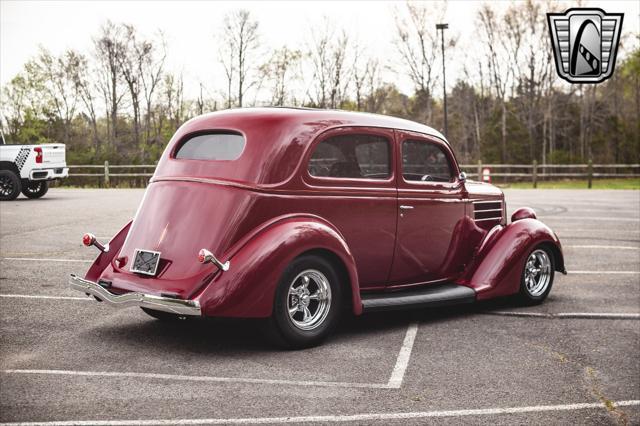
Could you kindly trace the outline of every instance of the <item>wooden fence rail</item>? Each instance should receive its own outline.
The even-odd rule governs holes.
[[[534,161],[530,164],[484,164],[480,161],[475,164],[461,164],[460,168],[471,178],[482,180],[484,169],[491,169],[490,178],[523,178],[531,181],[533,187],[536,188],[539,180],[559,178],[582,178],[587,179],[588,188],[592,188],[593,178],[640,178],[640,164],[594,164],[590,162],[586,164],[538,164]],[[69,165],[69,177],[94,177],[100,179],[105,187],[109,187],[111,178],[131,178],[152,177],[156,164],[142,165],[111,165],[106,160],[103,165]],[[81,172],[74,172],[82,169],[97,170],[93,173]],[[112,172],[112,170],[125,170],[125,172]],[[126,170],[141,170],[134,172],[126,172]]]

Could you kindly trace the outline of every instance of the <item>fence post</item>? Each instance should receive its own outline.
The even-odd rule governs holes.
[[[480,160],[478,160],[477,173],[477,181],[480,182],[482,181],[482,161]]]
[[[592,188],[593,172],[593,163],[591,159],[588,162],[587,172],[588,174],[588,188],[590,189]]]
[[[109,169],[109,163],[107,159],[104,163],[104,186],[108,188],[110,184]]]
[[[536,187],[537,189],[537,171],[538,167],[537,160],[533,160],[532,167],[532,180],[534,190]]]

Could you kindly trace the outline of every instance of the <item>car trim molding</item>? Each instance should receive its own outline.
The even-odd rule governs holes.
[[[119,295],[112,293],[107,289],[96,283],[71,274],[69,280],[69,284],[71,289],[79,291],[94,297],[114,307],[123,308],[133,306],[137,306],[159,311],[173,313],[178,315],[197,316],[202,316],[200,304],[197,300],[186,300],[148,294],[137,292],[132,292]]]

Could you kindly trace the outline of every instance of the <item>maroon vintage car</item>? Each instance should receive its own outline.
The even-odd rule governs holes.
[[[221,111],[197,117],[184,124],[169,142],[133,220],[103,246],[90,234],[84,235],[83,244],[96,246],[101,252],[84,277],[70,276],[71,287],[117,307],[137,306],[158,319],[174,319],[188,316],[264,318],[272,335],[290,347],[305,347],[319,343],[334,327],[344,307],[356,315],[371,311],[428,307],[481,300],[515,294],[529,304],[543,301],[551,289],[555,271],[566,272],[559,238],[526,207],[515,212],[508,225],[503,192],[492,185],[466,180],[446,139],[439,132],[418,123],[380,115],[310,109],[264,108]]]

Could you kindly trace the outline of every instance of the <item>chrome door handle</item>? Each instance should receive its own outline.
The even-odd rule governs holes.
[[[409,210],[414,208],[414,206],[406,205],[401,205],[398,207],[402,210]]]

